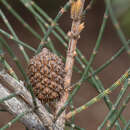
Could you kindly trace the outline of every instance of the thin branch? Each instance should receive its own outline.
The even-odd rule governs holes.
[[[126,50],[126,51],[128,54],[129,56],[130,54],[130,47],[128,46],[126,38],[122,30],[121,29],[119,24],[115,16],[111,5],[111,1],[109,0],[105,0],[106,5],[109,11],[110,16],[113,24],[121,41]]]
[[[13,98],[2,103],[2,106],[3,104],[5,108],[12,114],[16,116],[17,116],[26,111],[27,111],[31,110],[25,102],[16,98],[17,97],[13,97]],[[35,128],[33,129],[41,130],[45,130],[45,129],[42,123],[37,115],[33,112],[29,113],[23,116],[20,120],[27,128],[31,129]],[[4,98],[5,96],[9,96],[11,94],[4,86],[0,84],[0,98]],[[4,125],[3,129],[5,127]]]
[[[31,95],[28,90],[24,87],[24,85],[16,80],[8,74],[3,70],[1,71],[0,72],[0,79],[1,79],[10,85],[14,92],[20,91],[20,96],[24,101],[25,102],[32,108],[34,107],[33,102]],[[38,99],[36,99],[37,105],[38,108],[35,110],[36,113],[39,117],[45,126],[47,126],[51,128],[53,125],[52,119],[53,119],[52,115],[48,113],[44,107],[40,102]]]
[[[98,130],[101,130],[104,126],[106,122],[110,122],[111,122],[111,121],[113,117],[113,116],[117,115],[116,111],[117,113],[117,107],[118,107],[120,102],[128,87],[128,83],[127,78],[125,82],[125,83],[122,87],[121,91],[120,91],[116,101],[114,105],[113,105],[111,110],[109,111],[108,115],[107,115],[102,123],[98,128]],[[109,124],[110,123],[108,123],[108,124]]]
[[[23,42],[17,39],[2,29],[0,29],[0,33],[7,37],[7,38],[17,42],[17,44],[19,44],[29,49],[34,52],[36,52],[36,50],[32,47],[26,43]]]
[[[121,76],[123,77],[121,77],[109,88],[105,90],[97,96],[93,98],[89,101],[83,105],[79,107],[71,112],[70,112],[66,115],[66,119],[68,119],[80,112],[88,108],[88,107],[102,99],[104,96],[109,94],[119,86],[120,86],[121,83],[127,78],[128,78],[128,77],[130,73],[130,67],[127,72],[124,72],[126,73]]]
[[[83,10],[85,0],[78,0],[75,2],[73,2],[71,9],[71,17],[73,20],[72,25],[71,32],[69,32],[70,39],[68,48],[66,61],[65,68],[66,74],[65,79],[64,86],[66,90],[66,91],[63,96],[61,100],[57,105],[57,109],[56,114],[57,112],[57,115],[60,110],[64,105],[68,98],[69,94],[68,92],[70,84],[71,84],[72,72],[74,63],[74,59],[75,55],[77,42],[79,38],[80,33],[84,27],[82,23],[81,25],[81,18]],[[62,124],[65,124],[65,118],[64,120],[65,114],[65,110],[58,118],[57,116],[58,120],[57,119],[56,123],[63,122]]]
[[[6,17],[2,11],[1,9],[0,11],[0,15],[2,18],[4,22],[10,31],[13,36],[17,39],[19,40],[19,39],[11,25]],[[22,45],[18,45],[20,50],[22,53],[27,63],[28,63],[29,59],[28,55]]]
[[[49,36],[53,29],[56,25],[56,23],[57,23],[59,19],[69,7],[70,6],[72,2],[70,1],[69,0],[59,12],[51,24],[51,26],[49,26],[48,30],[43,39],[42,39],[40,44],[37,49],[37,53],[40,52],[44,44]],[[41,45],[41,43],[42,43],[42,44]]]
[[[19,92],[15,92],[11,94],[6,97],[5,97],[1,99],[0,98],[0,103],[1,103],[14,97],[15,97],[21,93]]]
[[[70,39],[68,49],[66,61],[65,68],[66,73],[64,87],[65,85],[65,87],[67,90],[71,83],[72,71],[72,70],[74,62],[74,58],[76,54],[75,55],[76,51],[76,48],[77,42],[79,38],[80,33],[84,27],[84,25],[79,23],[81,23],[81,18],[84,4],[84,0],[78,0],[72,4],[71,13],[71,17],[73,20],[72,25],[71,32],[69,32]]]
[[[9,46],[6,41],[2,38],[0,38],[2,44],[7,50],[12,58],[12,59],[15,63],[23,76],[25,81],[26,81],[27,85],[28,88],[32,96],[34,105],[36,106],[37,105],[36,102],[35,97],[33,92],[32,87],[26,73],[23,68],[23,67],[20,62],[16,55],[15,55],[13,51]]]
[[[12,67],[9,65],[5,58],[5,54],[3,50],[3,47],[1,43],[1,37],[0,39],[0,61],[4,67],[9,73],[9,74],[17,80],[18,80],[18,78]]]
[[[7,2],[5,1],[7,0],[0,0],[0,1],[12,15],[20,22],[23,26],[24,27],[30,32],[31,32],[33,36],[40,40],[41,38],[41,37],[28,23],[18,14],[20,13],[18,13],[13,9],[15,8],[11,8],[13,7]]]
[[[130,129],[130,119],[126,125],[125,124],[124,130],[128,130],[129,127]]]
[[[94,49],[93,47],[93,51],[90,57],[90,59],[87,66],[86,67],[83,74],[81,79],[80,80],[81,84],[86,78],[86,77],[88,74],[89,69],[91,66],[97,53],[100,46],[101,42],[104,32],[108,18],[108,10],[106,7],[105,11],[102,24],[100,30],[99,29],[99,33]]]

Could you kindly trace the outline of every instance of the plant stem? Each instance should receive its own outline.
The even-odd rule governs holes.
[[[48,44],[46,44],[47,47],[51,49],[52,52],[58,55],[56,50],[50,37],[49,36],[47,40]],[[39,26],[44,34],[45,35],[46,34],[46,30],[42,23],[38,20],[40,19],[36,19],[37,22]]]
[[[51,24],[51,26],[49,27],[47,32],[44,37],[42,41],[44,43],[42,44],[40,44],[37,49],[37,53],[40,52],[43,46],[49,36],[53,29],[56,25],[56,24],[61,16],[62,16],[65,11],[70,7],[71,3],[69,0],[59,12]]]
[[[122,112],[123,112],[127,105],[130,100],[130,94],[129,94],[123,103],[122,107],[120,109],[114,118],[110,123],[106,129],[106,130],[110,130],[113,126],[115,122],[120,116]]]
[[[23,24],[24,27],[28,29],[26,30],[29,30],[33,35],[34,36],[40,40],[41,38],[41,37],[30,25],[26,23],[23,19],[11,6],[12,5],[10,5],[5,1],[7,0],[0,0],[0,2],[3,2],[1,3],[5,5],[5,6],[9,11],[10,12],[15,16],[17,20],[19,20],[21,24]]]
[[[57,105],[58,110],[57,108],[56,114],[58,114],[59,110],[63,107],[68,98],[69,94],[68,91],[69,93],[69,88],[71,83],[72,73],[74,62],[75,52],[78,39],[81,31],[82,31],[83,27],[81,23],[81,19],[80,18],[82,14],[84,6],[84,4],[85,0],[79,0],[75,2],[74,2],[71,7],[71,17],[73,21],[72,20],[72,25],[70,34],[70,39],[68,48],[66,61],[65,66],[65,73],[66,71],[64,86],[66,90],[66,91],[61,100]],[[63,119],[61,118],[65,116],[65,110],[59,117],[59,119]],[[58,119],[58,116],[57,117]]]
[[[7,50],[12,58],[12,59],[16,64],[19,69],[19,70],[22,74],[24,78],[25,82],[26,80],[27,86],[32,96],[33,101],[35,108],[36,106],[36,100],[34,95],[33,90],[27,75],[24,70],[18,59],[13,52],[12,49],[11,49],[3,38],[1,38],[1,41],[3,42],[1,42],[3,45]]]
[[[12,98],[17,96],[17,94],[18,96],[20,92],[17,92],[13,93],[8,96],[1,99],[0,98],[0,103],[1,103]]]
[[[1,39],[0,37],[0,61],[6,69],[7,71],[8,69],[9,74],[17,80],[18,80],[18,78],[14,71],[8,63],[4,57],[4,53],[2,48]]]
[[[34,5],[36,3],[32,2],[30,3],[30,0],[29,1],[27,0],[29,3],[29,4],[27,4],[21,1],[28,9],[33,15],[35,15],[38,20],[42,23],[43,23],[46,28],[49,28],[49,24],[34,10],[31,5]],[[52,30],[52,32],[55,36],[62,44],[63,45],[67,48],[67,44],[65,40],[63,40],[63,38],[54,30]],[[61,34],[67,41],[68,43],[69,37],[68,39],[67,35],[63,32],[64,31],[59,28],[58,30]],[[85,66],[82,62],[79,57],[76,56],[76,59],[84,70]],[[43,44],[43,39],[42,39],[40,44]],[[56,30],[57,28],[59,26],[56,26]]]
[[[127,41],[124,34],[121,29],[119,24],[115,16],[114,15],[113,10],[111,5],[111,1],[109,0],[105,0],[106,5],[109,10],[109,12],[112,22],[114,26],[121,41],[126,50],[126,51],[128,54],[129,56],[130,54],[130,48],[127,43]]]
[[[0,130],[4,130],[12,126],[12,124],[13,124],[23,117],[24,115],[32,111],[26,111],[24,112],[23,112],[17,116],[12,120],[5,125],[1,128],[0,129]]]
[[[8,21],[6,17],[2,11],[3,10],[0,10],[0,14],[4,22],[12,34],[15,39],[19,40],[15,32],[12,27]],[[29,61],[29,58],[22,45],[18,45],[20,50],[24,56],[24,57],[28,64]]]
[[[124,45],[117,53],[108,60],[107,61],[107,62],[102,65],[95,71],[94,72],[91,67],[91,70],[93,73],[86,77],[86,81],[87,80],[91,77],[93,78],[94,76],[97,81],[98,79],[98,83],[95,84],[98,85],[100,83],[100,86],[96,88],[100,93],[105,90],[102,84],[101,84],[98,77],[94,75],[98,73],[106,67],[111,63],[119,56],[122,54],[125,49]],[[64,105],[59,112],[57,116],[58,116],[63,112],[66,107],[70,102],[72,99],[76,94],[80,88],[81,85],[80,82],[78,82],[73,85],[71,86],[74,87],[75,87],[73,91],[69,96],[68,100],[67,101]],[[112,105],[111,100],[110,102],[109,97],[107,97],[107,94],[104,98],[106,99],[104,99],[109,109],[111,109]],[[130,43],[130,42],[128,43],[129,45]],[[94,82],[94,79],[93,80]]]
[[[9,39],[10,39],[17,42],[19,44],[25,47],[34,52],[36,52],[36,50],[32,47],[26,43],[23,42],[13,37],[13,36],[1,29],[0,28],[0,33],[1,33]]]
[[[98,101],[104,97],[104,96],[109,94],[114,90],[127,78],[128,78],[129,72],[130,74],[130,69],[128,69],[128,71],[119,79],[109,88],[104,91],[97,96],[92,99],[88,102],[78,108],[71,112],[70,112],[66,115],[66,119],[68,119],[80,112],[86,109],[90,106]]]
[[[101,125],[98,127],[98,130],[101,130],[104,126],[106,122],[110,122],[108,124],[111,122],[112,118],[112,117],[116,115],[117,107],[118,107],[120,102],[128,87],[128,81],[126,80],[124,85],[121,90],[117,98],[116,102],[112,107],[108,114],[105,118]]]
[[[125,126],[123,130],[129,130],[130,126],[130,119],[127,124]]]
[[[108,9],[106,8],[104,15],[103,20],[99,33],[96,43],[96,44],[90,57],[90,59],[87,66],[86,67],[80,81],[82,83],[87,75],[88,73],[88,71],[90,67],[93,62],[99,48],[103,34],[106,24],[108,17]]]

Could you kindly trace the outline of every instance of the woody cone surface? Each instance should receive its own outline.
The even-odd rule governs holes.
[[[49,51],[48,49],[44,48],[43,49],[38,55],[37,55],[33,57],[30,61],[28,68],[28,75],[33,88],[34,93],[37,98],[43,103],[48,103],[56,101],[59,101],[62,95],[63,95],[64,89],[64,78],[65,76],[64,65],[61,59],[57,56]]]

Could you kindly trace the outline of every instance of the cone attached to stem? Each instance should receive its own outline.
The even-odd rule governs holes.
[[[60,58],[56,55],[50,52],[48,49],[44,48],[43,49],[39,54],[38,54],[31,59],[28,66],[28,75],[33,88],[34,93],[35,95],[43,104],[55,102],[60,100],[65,90],[64,87],[64,80],[65,74],[64,67],[64,63],[63,63],[61,58]]]

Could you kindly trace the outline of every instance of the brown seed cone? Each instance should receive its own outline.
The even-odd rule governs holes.
[[[33,88],[34,93],[37,98],[43,103],[49,103],[55,101],[59,101],[65,90],[64,89],[64,80],[65,74],[64,65],[61,58],[60,58],[54,54],[49,51],[48,49],[44,48],[43,49],[38,55],[37,55],[32,58],[29,63],[28,70],[28,75]]]

